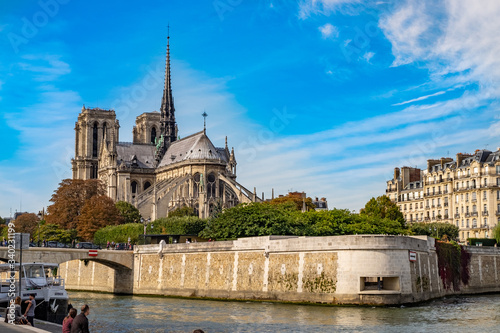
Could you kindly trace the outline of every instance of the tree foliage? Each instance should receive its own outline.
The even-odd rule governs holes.
[[[58,189],[55,191],[50,200],[53,204],[48,207],[48,214],[46,217],[47,222],[51,224],[56,224],[65,229],[75,229],[78,224],[79,218],[82,213],[83,208],[88,200],[95,196],[101,196],[105,194],[105,187],[103,183],[96,179],[85,180],[73,179],[64,179],[59,185]]]
[[[168,217],[177,217],[192,216],[196,216],[196,215],[193,208],[188,206],[184,206],[173,210],[174,211],[168,213]]]
[[[50,241],[56,241],[68,244],[72,242],[77,236],[77,229],[63,229],[55,224],[50,224],[43,221],[40,224],[40,230],[37,229],[33,235],[33,241],[37,242],[39,239],[41,243],[43,240]]]
[[[417,223],[412,223],[409,228],[412,233],[416,235],[425,235],[439,239],[443,239],[446,235],[446,239],[453,240],[458,238],[459,228],[452,224],[446,223],[430,223],[421,222]]]
[[[305,198],[305,199],[302,197],[303,193],[297,192],[291,192],[287,195],[272,199],[269,203],[272,205],[281,205],[281,204],[290,202],[295,204],[296,209],[301,211],[305,201],[306,211],[312,210],[315,210],[315,206],[312,202],[312,199],[309,197]]]
[[[141,216],[139,210],[131,204],[127,202],[123,201],[118,201],[115,205],[118,210],[121,217],[122,217],[123,223],[137,223],[141,222]]]
[[[201,236],[206,238],[225,239],[244,237],[272,235],[293,235],[290,216],[293,212],[289,209],[290,205],[273,205],[265,203],[251,203],[249,204],[241,204],[226,210],[216,218],[210,220],[206,229],[202,231]]]
[[[122,222],[122,218],[112,199],[104,195],[95,195],[85,202],[85,204],[81,210],[81,213],[78,218],[77,231],[78,229],[78,237],[84,240],[88,241],[92,240],[96,231],[108,225],[116,225]]]
[[[15,223],[14,221],[15,227],[15,231],[17,232],[24,233],[28,233],[31,235],[33,235],[38,226],[39,221],[40,221],[36,214],[32,213],[24,213],[16,218]]]
[[[385,195],[375,198],[371,198],[366,204],[364,208],[360,210],[360,215],[364,215],[372,217],[386,218],[391,220],[398,221],[403,228],[405,224],[404,216],[400,211],[398,206],[393,202]]]
[[[345,209],[335,209],[328,211],[312,211],[304,212],[298,211],[295,204],[290,205],[290,201],[277,205],[265,203],[242,204],[226,210],[216,218],[210,219],[206,229],[201,232],[201,236],[205,238],[221,239],[232,239],[240,237],[245,237],[271,235],[322,236],[357,234],[408,234],[408,230],[401,226],[400,221],[374,216],[356,214]]]
[[[146,227],[148,234],[198,235],[206,226],[207,221],[194,216],[187,216],[179,217],[175,217],[161,218],[149,223]],[[144,224],[131,223],[133,224],[125,224],[114,226],[107,226],[97,231],[94,236],[94,243],[99,244],[105,244],[109,241],[113,241],[117,243],[125,243],[130,237],[131,243],[139,243],[144,232]]]

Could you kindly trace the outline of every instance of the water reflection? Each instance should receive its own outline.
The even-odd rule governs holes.
[[[91,314],[89,318],[92,332],[191,332],[198,327],[208,332],[364,332],[453,332],[469,330],[480,331],[500,331],[500,295],[450,298],[412,307],[373,308],[367,307],[335,307],[283,304],[264,302],[231,302],[192,300],[156,297],[120,296],[92,293],[70,292],[71,302],[77,308],[87,302],[91,307]]]

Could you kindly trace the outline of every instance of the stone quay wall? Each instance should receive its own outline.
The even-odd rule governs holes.
[[[350,236],[308,237],[268,236],[264,237],[243,238],[233,241],[181,244],[147,245],[137,247],[134,252],[134,266],[128,276],[123,272],[117,273],[114,269],[95,262],[71,261],[61,265],[61,276],[65,278],[68,289],[156,295],[229,299],[267,300],[337,304],[406,304],[454,294],[469,293],[499,292],[500,249],[481,247],[468,247],[471,256],[469,285],[460,287],[459,291],[445,290],[440,277],[434,239],[423,236],[413,237],[377,235],[354,235]],[[415,253],[415,261],[410,261],[410,251]]]

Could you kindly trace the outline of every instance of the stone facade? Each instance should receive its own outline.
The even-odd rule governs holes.
[[[72,161],[73,179],[87,179],[98,178],[105,183],[108,196],[116,201],[120,200],[134,204],[140,211],[143,218],[154,220],[159,217],[168,216],[169,211],[186,206],[192,207],[201,218],[206,218],[215,210],[234,206],[239,203],[261,201],[256,195],[256,189],[252,192],[236,181],[236,159],[234,149],[229,149],[226,138],[225,147],[215,147],[206,134],[206,129],[181,139],[178,135],[172,91],[170,71],[170,49],[167,43],[167,52],[165,82],[160,111],[146,112],[137,117],[133,132],[133,142],[119,142],[119,124],[114,110],[83,107],[75,126],[75,157]]]
[[[134,269],[126,276],[122,270],[119,278],[112,268],[90,261],[87,266],[81,261],[74,261],[61,265],[61,275],[67,279],[66,284],[69,289],[123,292],[127,290],[123,281],[127,281],[129,293],[191,297],[208,297],[226,299],[270,300],[335,304],[401,304],[418,302],[448,295],[500,291],[500,248],[468,247],[467,251],[471,253],[469,285],[460,285],[460,290],[444,289],[440,276],[434,239],[423,236],[415,237],[371,235],[352,236],[308,237],[266,237],[244,238],[233,241],[181,244],[167,244],[161,252],[158,245],[139,246],[134,253]],[[416,261],[410,261],[409,251],[416,252]]]
[[[457,154],[456,160],[449,158],[442,158],[438,160],[428,160],[426,170],[407,167],[395,168],[394,177],[387,182],[386,193],[392,201],[397,203],[407,222],[442,222],[456,225],[459,229],[459,238],[463,243],[469,238],[493,238],[492,230],[498,223],[500,216],[500,150],[493,152],[486,150],[478,150],[473,154]]]

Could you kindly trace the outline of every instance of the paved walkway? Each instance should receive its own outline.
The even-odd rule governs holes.
[[[4,317],[0,317],[0,332],[5,333],[18,332],[22,332],[26,333],[31,332],[37,332],[41,333],[43,332],[60,333],[62,330],[62,326],[57,324],[41,321],[35,319],[35,327],[28,326],[22,325],[15,325],[9,324],[4,322]]]

